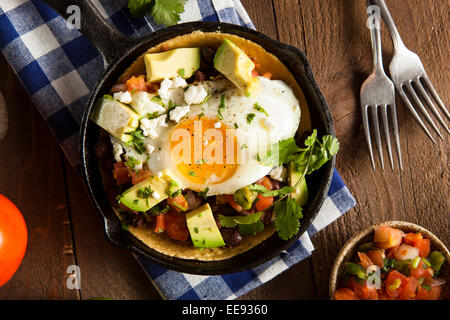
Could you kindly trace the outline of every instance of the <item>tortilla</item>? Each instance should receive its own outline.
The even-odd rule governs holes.
[[[118,80],[117,83],[123,83],[132,76],[145,75],[146,71],[144,60],[144,55],[147,53],[161,52],[178,48],[193,47],[207,47],[218,48],[226,37],[239,47],[249,56],[256,59],[258,66],[257,70],[261,75],[265,72],[271,72],[273,79],[282,80],[291,87],[301,107],[301,120],[297,135],[311,130],[310,112],[303,92],[293,76],[288,69],[279,59],[259,45],[249,40],[231,34],[216,32],[206,32],[196,31],[189,34],[178,36],[161,43],[156,46],[149,49],[143,54],[127,69]],[[169,256],[184,259],[204,261],[216,261],[228,259],[251,249],[270,237],[275,233],[275,228],[273,224],[266,226],[263,231],[256,235],[243,237],[240,245],[233,247],[202,249],[195,248],[190,241],[184,242],[173,240],[165,234],[156,233],[150,228],[146,227],[136,228],[128,226],[129,232],[146,245],[156,251]],[[116,210],[116,214],[120,217],[120,215]]]

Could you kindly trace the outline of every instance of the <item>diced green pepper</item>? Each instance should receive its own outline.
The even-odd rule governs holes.
[[[431,266],[435,272],[439,272],[442,266],[445,261],[445,258],[443,254],[439,251],[434,250],[429,256],[429,258],[431,265]]]
[[[358,251],[358,252],[362,252],[364,253],[370,250],[374,247],[374,243],[372,242],[367,242],[369,243],[365,243],[359,246]]]
[[[353,275],[359,278],[360,279],[365,280],[367,279],[367,275],[364,269],[361,265],[355,263],[347,262],[344,266],[344,272],[348,274]]]
[[[409,265],[411,264],[411,260],[407,259],[409,260],[396,260],[394,263],[394,269],[398,271],[406,276],[409,276]]]

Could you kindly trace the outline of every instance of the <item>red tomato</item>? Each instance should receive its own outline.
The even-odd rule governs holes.
[[[263,197],[262,195],[258,195],[257,198],[258,199],[255,205],[257,211],[262,211],[264,210],[273,204],[274,197]]]
[[[416,242],[417,241],[423,239],[423,237],[421,233],[420,232],[418,233],[407,233],[403,240],[407,243],[414,246]]]
[[[429,291],[421,286],[419,286],[418,289],[416,297],[416,300],[439,300],[442,289],[442,287],[440,286],[431,287]]]
[[[434,271],[433,270],[432,268],[426,266],[422,260],[418,263],[418,264],[416,268],[413,268],[412,263],[409,267],[410,271],[410,277],[412,277],[416,279],[418,279],[422,277],[427,277],[432,275]]]
[[[260,185],[264,187],[268,190],[272,190],[273,186],[272,181],[266,176],[256,182],[256,184]]]
[[[159,233],[164,232],[165,228],[165,214],[159,214],[156,218],[156,222],[154,232]]]
[[[175,211],[179,212],[183,212],[187,210],[188,209],[188,205],[187,201],[183,195],[181,194],[179,194],[179,195],[173,198],[168,198],[167,201],[168,205],[170,205]]]
[[[362,252],[358,252],[358,255],[360,260],[360,264],[362,267],[367,269],[369,266],[374,264],[371,260],[366,254]]]
[[[408,278],[396,270],[391,270],[393,271],[390,271],[386,278],[384,282],[385,286],[385,291],[388,296],[394,299],[398,297],[403,288],[408,282]],[[400,281],[399,285],[398,281]]]
[[[229,205],[237,211],[242,213],[243,209],[234,199],[233,195],[225,195],[225,197]]]
[[[145,80],[146,79],[142,76],[137,76],[139,77],[132,76],[131,78],[126,81],[126,85],[127,91],[131,92],[135,91],[139,92],[140,91],[147,91],[147,86]]]
[[[0,194],[0,287],[10,280],[19,267],[23,259],[27,246],[27,237],[28,237],[26,225],[23,216],[15,205],[7,198]]]
[[[119,186],[130,182],[129,170],[123,162],[117,162],[114,164],[113,175],[114,179],[116,180],[116,184],[119,185]]]
[[[428,239],[421,239],[417,241],[416,241],[414,245],[415,247],[419,249],[419,256],[423,258],[425,258],[429,255],[430,251],[430,240]]]
[[[272,73],[268,72],[265,72],[262,76],[270,80],[272,79]]]
[[[374,264],[381,268],[385,267],[384,266],[384,261],[385,255],[383,250],[369,250],[366,254]]]
[[[402,242],[404,234],[401,230],[396,229],[386,226],[376,226],[374,234],[374,241],[377,247],[382,249],[386,249],[399,246]]]
[[[340,288],[342,289],[338,289],[335,293],[335,300],[356,300],[356,298],[355,293],[351,290],[347,288]]]
[[[136,184],[146,179],[151,175],[150,171],[143,169],[136,171],[131,171],[131,180],[132,184]]]
[[[377,290],[374,286],[369,286],[368,287],[366,282],[360,283],[356,281],[352,278],[349,282],[349,288],[353,290],[357,299],[366,300],[378,300],[379,298]]]
[[[416,295],[416,291],[419,285],[418,280],[412,277],[408,277],[410,278],[407,278],[407,283],[403,286],[401,291],[399,297],[402,300],[414,300]]]
[[[165,222],[166,232],[168,236],[175,240],[186,241],[189,237],[189,231],[187,227],[186,218],[184,214],[176,212],[172,210],[166,213],[164,218]]]

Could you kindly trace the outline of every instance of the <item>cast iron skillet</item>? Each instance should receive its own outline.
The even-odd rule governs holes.
[[[92,91],[82,119],[80,135],[80,146],[83,176],[90,195],[103,220],[107,237],[111,243],[145,256],[153,262],[170,269],[186,273],[210,275],[233,273],[250,269],[267,261],[290,247],[308,228],[317,214],[328,192],[334,170],[335,160],[330,161],[309,179],[310,202],[304,209],[304,214],[298,234],[288,241],[281,240],[276,234],[249,251],[229,259],[221,261],[207,262],[188,260],[170,257],[157,252],[146,246],[127,232],[123,230],[107,199],[94,150],[99,134],[99,127],[90,121],[89,117],[98,98],[107,93],[126,68],[139,56],[149,48],[168,39],[197,30],[208,32],[218,31],[237,35],[257,43],[276,56],[288,67],[304,91],[311,113],[312,128],[316,128],[321,135],[330,134],[334,136],[334,126],[329,108],[314,78],[305,54],[294,47],[279,43],[256,31],[231,24],[212,22],[198,22],[186,23],[162,29],[140,39],[129,39],[115,30],[104,20],[96,9],[89,1],[77,0],[46,0],[49,4],[65,18],[69,16],[66,12],[68,5],[78,5],[81,10],[81,31],[99,51],[104,61],[105,71]]]

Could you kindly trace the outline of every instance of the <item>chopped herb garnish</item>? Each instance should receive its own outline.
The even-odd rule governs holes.
[[[209,93],[201,102],[200,104],[202,104],[208,101],[211,97],[211,96]]]
[[[238,129],[238,127],[237,123],[234,123],[234,128],[237,129]]]
[[[138,154],[142,154],[145,150],[144,141],[145,137],[144,137],[142,129],[138,128],[133,131],[125,133],[131,136],[132,137],[130,141],[126,143],[126,145],[133,146],[136,151]]]
[[[201,165],[199,164],[204,164],[206,162],[205,159],[204,160],[203,158],[198,160],[194,163]]]
[[[159,113],[158,111],[154,111],[156,112],[148,113],[147,114],[147,118],[149,119],[153,119],[158,117]]]
[[[176,190],[179,186],[177,182],[173,180],[170,180],[169,183],[169,188],[167,193],[171,199],[177,196],[181,193],[181,189]]]
[[[206,115],[202,112],[202,114],[201,112],[198,116],[198,119],[200,119]]]
[[[198,192],[198,196],[202,197],[205,201],[207,197],[207,193],[209,192],[209,187],[207,187],[203,190],[205,191],[202,191]]]
[[[136,205],[140,202],[138,201],[140,200],[136,199],[132,201],[134,202],[133,203]]]
[[[187,87],[183,88],[183,91],[186,92],[189,88],[191,86],[185,86]]]
[[[178,71],[178,73],[181,77],[185,77],[185,69],[184,68],[180,68]]]
[[[198,227],[195,227],[194,229],[195,233],[199,233],[199,231]]]
[[[144,199],[148,198],[153,192],[150,186],[147,186],[137,191],[137,196]]]
[[[248,148],[248,145],[247,144],[243,144],[240,149],[242,149],[240,150]]]
[[[190,171],[187,173],[191,176],[197,176],[197,175],[194,171]]]
[[[267,112],[266,112],[264,108],[263,108],[257,103],[254,104],[254,109],[265,114],[267,116],[269,116]]]
[[[162,99],[159,95],[155,95],[157,96],[152,97],[151,101],[155,103],[159,104],[165,107],[166,107],[162,100]]]
[[[223,120],[222,110],[223,112],[225,108],[225,95],[223,94],[222,93],[220,103],[218,109],[218,114],[219,120]]]
[[[247,123],[250,124],[251,124],[251,123],[255,117],[255,114],[254,113],[250,113],[248,114],[247,115]]]
[[[125,163],[126,166],[130,168],[134,171],[136,166],[137,164],[138,166],[141,162],[133,157],[132,156],[128,156],[128,160]]]
[[[167,111],[168,113],[177,107],[176,103],[175,105],[174,102],[171,100],[169,100],[169,103],[167,107]]]

